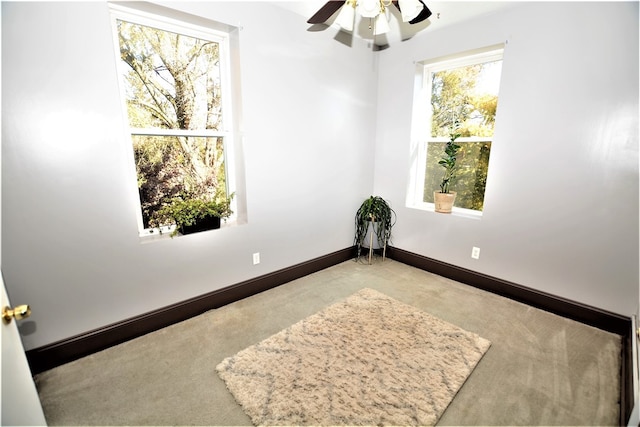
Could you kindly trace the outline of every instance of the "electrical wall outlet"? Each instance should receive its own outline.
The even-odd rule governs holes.
[[[480,253],[480,248],[478,247],[474,247],[472,248],[471,257],[474,259],[479,259]]]
[[[260,263],[260,254],[259,252],[257,253],[253,253],[253,264],[256,265]]]

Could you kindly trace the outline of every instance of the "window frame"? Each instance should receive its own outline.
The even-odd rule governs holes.
[[[157,237],[161,235],[169,235],[174,229],[176,225],[157,228],[144,228],[141,203],[137,183],[137,171],[132,136],[181,136],[215,138],[222,138],[224,150],[225,180],[227,194],[234,194],[237,188],[235,179],[236,169],[234,154],[235,140],[237,136],[234,113],[234,87],[232,69],[231,33],[227,31],[198,24],[187,19],[178,19],[158,13],[132,8],[118,4],[109,3],[109,7],[115,56],[119,94],[125,129],[124,139],[127,150],[132,182],[135,193],[138,231],[141,238]],[[118,24],[118,20],[154,28],[163,31],[175,33],[218,43],[222,119],[221,124],[222,130],[199,129],[193,130],[149,128],[136,128],[130,126],[125,95],[125,86],[122,80]],[[230,201],[233,213],[222,226],[236,224],[238,217],[236,197]],[[221,24],[221,28],[227,27]]]
[[[411,164],[406,203],[407,207],[427,211],[436,212],[434,203],[424,201],[424,185],[427,172],[427,152],[428,144],[434,142],[446,142],[450,139],[446,137],[433,137],[431,132],[432,112],[431,103],[432,83],[431,74],[441,71],[483,63],[504,60],[504,43],[461,53],[455,55],[417,62],[415,78],[411,135]],[[483,211],[464,208],[453,206],[452,214],[465,217],[478,219],[482,217]],[[491,142],[493,151],[493,137],[473,137],[460,137],[455,141],[459,145],[476,142]]]

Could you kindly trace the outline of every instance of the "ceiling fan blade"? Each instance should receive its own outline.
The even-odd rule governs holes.
[[[430,17],[432,13],[428,8],[425,3],[421,0],[418,1],[423,4],[423,8],[422,11],[412,20],[408,22],[411,24],[415,24],[423,21]]]
[[[425,3],[421,0],[417,0],[422,4],[423,7],[419,14],[416,17],[409,21],[410,24],[415,24],[423,21],[430,17],[432,13],[428,8]],[[398,0],[395,0],[391,3],[402,13],[399,2]]]
[[[330,0],[316,12],[306,23],[313,24],[321,24],[328,20],[345,2],[345,0]]]

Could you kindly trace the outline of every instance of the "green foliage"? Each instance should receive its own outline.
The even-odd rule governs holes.
[[[184,163],[180,158],[180,152],[175,143],[173,137],[163,137],[133,136],[133,142],[134,154],[138,179],[138,189],[140,197],[144,227],[149,229],[151,220],[165,202],[187,191],[185,184],[187,174],[185,170]]]
[[[448,136],[449,130],[458,122],[458,130],[462,137],[477,136],[489,136],[493,135],[498,98],[497,94],[479,92],[478,86],[482,78],[482,74],[485,67],[497,66],[493,63],[478,64],[440,71],[432,74],[432,91],[431,96],[432,118],[431,128],[433,137],[439,137]]]
[[[214,197],[226,189],[226,180],[224,162],[216,162],[209,168],[201,168],[200,176],[196,177],[192,162],[186,160],[184,152],[179,141],[180,137],[168,136],[134,136],[133,140],[139,191],[145,229],[151,226],[151,220],[156,212],[172,199],[181,194],[187,194],[191,197],[206,198]],[[222,138],[200,138],[190,137],[199,140],[200,145],[209,145],[209,148],[203,148],[202,151],[208,151],[215,150],[215,155],[209,155],[210,159],[214,157],[224,158]]]
[[[491,142],[466,142],[459,144],[461,147],[457,154],[455,188],[456,194],[456,206],[463,208],[483,211],[484,191],[486,184]],[[437,189],[442,179],[441,170],[437,163],[444,150],[446,142],[430,142],[427,147],[427,171],[432,172],[425,174],[423,202],[434,203],[433,197],[434,190]]]
[[[464,134],[465,123],[475,109],[471,96],[476,85],[477,78],[483,68],[481,64],[463,67],[436,72],[432,74],[432,93],[431,97],[432,115],[432,136],[447,136],[449,129],[453,127],[456,120],[461,126],[461,133]]]
[[[461,147],[454,142],[462,135],[457,132],[457,123],[450,133],[450,140],[445,145],[444,154],[438,164],[444,167],[445,171],[440,184],[441,193],[449,193],[449,187],[451,183],[456,177],[456,164],[458,151]]]
[[[392,228],[396,221],[396,216],[395,212],[384,199],[378,196],[371,196],[363,202],[357,211],[355,218],[355,227],[356,229],[354,243],[357,247],[357,257],[360,256],[362,245],[368,231],[369,223],[373,224],[374,233],[376,234],[379,245],[382,247],[390,240]]]
[[[228,218],[233,212],[230,206],[234,193],[229,197],[223,197],[219,196],[213,199],[207,200],[199,198],[191,198],[182,196],[174,198],[157,211],[152,220],[155,226],[171,225],[175,224],[176,228],[170,236],[175,236],[182,227],[194,225],[199,221],[207,217],[218,217],[222,219]]]
[[[145,128],[149,127],[171,129],[217,129],[221,122],[221,107],[219,77],[219,47],[217,43],[129,22],[117,20],[121,61],[130,69],[125,76],[129,120],[132,127]]]

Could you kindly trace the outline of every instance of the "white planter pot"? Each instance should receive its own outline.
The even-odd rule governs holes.
[[[373,223],[368,220],[368,225],[367,232],[364,239],[362,243],[362,247],[369,249],[370,247],[375,250],[380,249],[381,247],[378,241],[378,238],[374,230]]]

